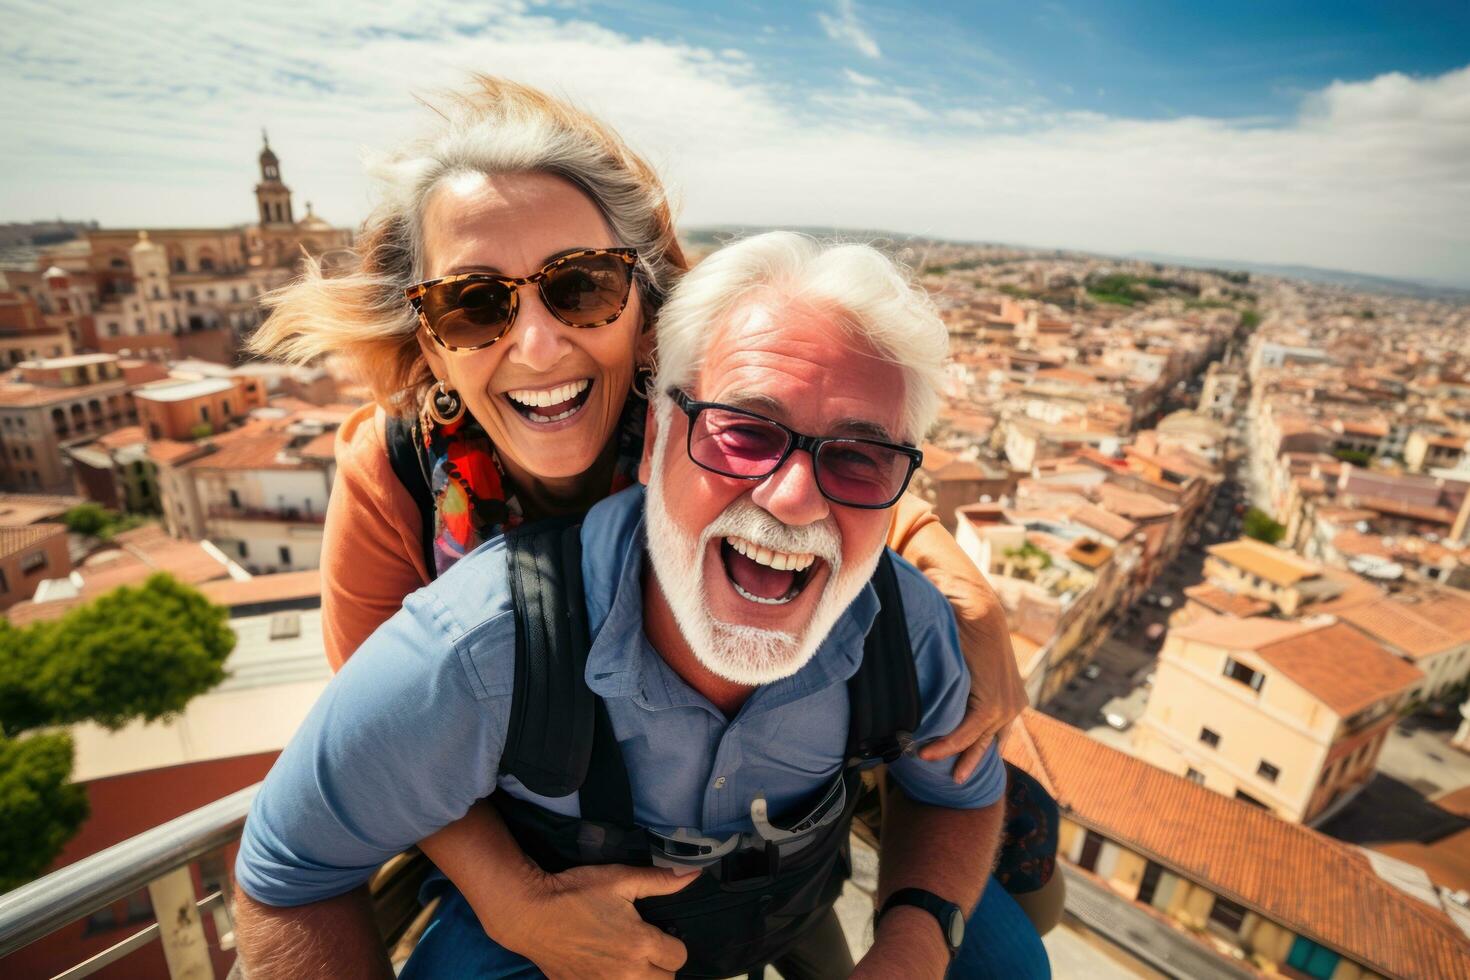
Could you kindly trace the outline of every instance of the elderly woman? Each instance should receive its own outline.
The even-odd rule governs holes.
[[[646,407],[637,383],[651,356],[649,326],[668,288],[685,267],[665,195],[653,170],[600,121],[528,87],[482,76],[472,91],[441,107],[436,129],[380,164],[386,195],[357,240],[355,267],[338,275],[308,261],[303,279],[273,296],[274,312],[252,341],[256,352],[301,362],[335,353],[354,364],[376,398],[342,425],[337,444],[338,476],[327,515],[322,556],[323,629],[327,655],[335,670],[414,591],[485,540],[524,521],[579,512],[634,480]],[[624,869],[584,868],[547,876],[518,853],[497,814],[482,804],[422,847],[460,889],[490,936],[555,975],[599,975],[627,946],[633,890]],[[899,507],[888,541],[951,597],[973,677],[970,708],[959,729],[923,753],[939,759],[958,753],[956,778],[967,776],[991,738],[1024,704],[1002,611],[986,584],[922,502],[911,499]],[[523,874],[491,876],[485,869],[514,867]]]

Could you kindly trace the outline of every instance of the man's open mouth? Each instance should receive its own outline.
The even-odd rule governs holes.
[[[505,392],[505,398],[522,417],[535,424],[550,424],[568,419],[581,410],[588,400],[593,387],[592,378],[583,378],[546,389],[522,389]]]
[[[726,574],[737,594],[748,601],[765,605],[783,605],[795,599],[811,579],[821,560],[812,554],[774,551],[742,538],[727,536],[720,540],[720,556]]]

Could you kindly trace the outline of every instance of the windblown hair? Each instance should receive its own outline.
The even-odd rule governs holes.
[[[701,369],[714,326],[726,322],[745,301],[770,297],[835,309],[851,334],[903,369],[905,380],[902,437],[918,443],[936,420],[942,397],[949,335],[930,298],[903,268],[871,246],[856,244],[823,244],[810,237],[790,232],[769,232],[731,244],[706,258],[688,273],[663,307],[656,325],[659,391],[692,384]]]
[[[654,168],[632,151],[612,129],[586,112],[528,86],[479,74],[471,91],[451,95],[433,109],[439,118],[430,131],[370,165],[370,173],[382,183],[382,200],[364,224],[346,262],[328,270],[316,258],[305,258],[302,277],[263,298],[272,312],[249,342],[253,353],[301,364],[329,354],[345,356],[382,406],[391,410],[416,402],[432,377],[415,337],[418,323],[402,291],[424,277],[422,214],[431,193],[444,181],[463,174],[548,173],[577,185],[598,206],[618,243],[639,250],[636,276],[646,324],[652,322],[668,290],[687,265],[675,235],[669,202]]]

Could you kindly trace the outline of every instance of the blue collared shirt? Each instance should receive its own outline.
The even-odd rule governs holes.
[[[238,883],[254,900],[287,907],[332,897],[362,884],[382,862],[454,821],[496,788],[567,815],[578,814],[576,795],[551,800],[531,793],[497,766],[507,731],[514,674],[515,630],[503,539],[497,537],[461,560],[435,582],[406,598],[402,609],[371,636],[333,679],[265,780],[247,821],[236,867]],[[777,822],[792,818],[842,768],[849,717],[846,681],[857,669],[879,602],[871,586],[865,587],[806,666],[791,676],[756,689],[732,719],[727,717],[671,670],[649,643],[642,628],[643,490],[637,486],[600,502],[582,526],[584,590],[593,638],[585,673],[588,686],[603,698],[628,771],[637,822],[665,834],[681,827],[714,837],[752,830],[749,803],[762,792]],[[894,556],[916,663],[923,712],[915,740],[922,742],[950,732],[962,719],[970,683],[950,606],[915,568]],[[889,769],[910,799],[953,808],[982,808],[1003,794],[1005,772],[993,744],[969,780],[954,784],[951,760],[928,763],[908,754]]]

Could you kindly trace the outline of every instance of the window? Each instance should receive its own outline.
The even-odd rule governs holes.
[[[1260,800],[1241,790],[1237,789],[1234,794],[1235,798],[1256,807],[1267,810],[1271,809],[1267,804]]]
[[[1257,691],[1261,689],[1265,675],[1247,666],[1227,657],[1223,671],[1224,675]]]
[[[228,492],[229,502],[231,507],[237,509],[240,507],[240,499],[237,491],[231,488]]]
[[[202,422],[209,422],[209,411],[208,406],[200,406],[200,418]]]
[[[1243,906],[1217,896],[1209,917],[1210,921],[1221,926],[1234,935],[1238,933],[1247,910]]]
[[[210,256],[201,256],[199,260],[199,267],[201,271],[213,271],[215,266],[214,259]]]
[[[282,564],[290,566],[291,562],[291,554],[289,546],[279,546],[279,557]]]
[[[223,400],[221,406],[222,415],[227,418],[231,415],[230,404],[228,400]]]
[[[1287,965],[1320,980],[1327,980],[1334,974],[1340,958],[1339,954],[1299,935],[1294,941],[1286,961]]]
[[[1078,865],[1088,871],[1094,871],[1104,841],[1102,837],[1088,828],[1085,835],[1083,846],[1078,861]]]
[[[38,569],[46,567],[47,563],[47,557],[44,550],[38,550],[29,553],[24,556],[21,561],[21,571],[25,574],[29,574]]]
[[[1142,904],[1151,904],[1164,870],[1162,866],[1152,861],[1148,861],[1140,885],[1136,900]]]
[[[1220,735],[1206,727],[1202,727],[1199,737],[1200,741],[1213,748],[1218,748],[1220,741]]]
[[[1205,774],[1193,768],[1188,768],[1185,775],[1186,779],[1196,784],[1201,785],[1205,784]]]
[[[1268,782],[1275,783],[1280,773],[1278,768],[1263,759],[1259,763],[1257,771],[1257,775]]]
[[[8,592],[8,583],[3,570],[0,570],[0,593]]]
[[[239,555],[242,559],[248,557],[248,549],[246,541],[239,541],[238,546]]]

